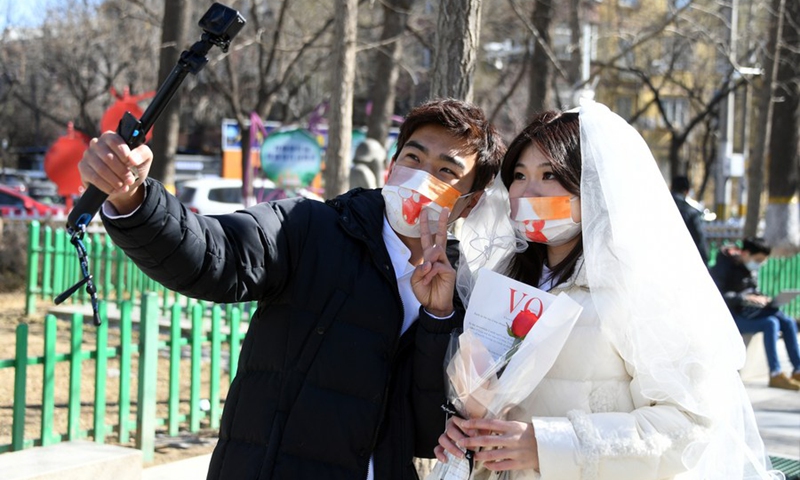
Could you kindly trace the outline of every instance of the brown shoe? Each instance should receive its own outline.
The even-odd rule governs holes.
[[[780,373],[770,377],[769,382],[769,387],[774,388],[778,388],[797,391],[800,391],[800,383],[796,382],[790,378],[784,373]]]
[[[796,371],[792,376],[791,379],[796,382],[800,382],[800,371]]]

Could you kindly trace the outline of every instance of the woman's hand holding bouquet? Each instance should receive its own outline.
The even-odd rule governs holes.
[[[473,469],[473,461],[480,461],[487,470],[499,471],[538,468],[536,442],[533,427],[530,423],[508,421],[504,419],[508,411],[529,395],[551,367],[582,310],[581,306],[564,294],[555,296],[488,270],[481,270],[465,318],[463,333],[454,339],[446,364],[446,378],[448,386],[448,398],[455,416],[449,420],[435,453],[439,461],[426,480],[468,479]],[[510,302],[501,301],[505,296]]]

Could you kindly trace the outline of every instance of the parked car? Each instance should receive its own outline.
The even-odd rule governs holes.
[[[0,186],[4,186],[12,189],[19,192],[24,193],[28,190],[27,180],[24,176],[9,172],[4,170],[0,174]]]
[[[3,185],[0,185],[0,216],[7,217],[28,215],[26,216],[46,217],[59,215],[65,213],[65,206],[61,205],[53,205],[40,202],[25,194],[20,192],[14,188]]]
[[[241,179],[216,178],[199,178],[176,182],[176,197],[193,212],[206,215],[223,214],[232,212],[245,207],[242,198],[242,183]],[[253,200],[251,204],[300,195],[320,200],[321,198],[308,191],[302,189],[295,192],[277,188],[273,182],[267,179],[255,179],[253,183]]]
[[[64,197],[60,196],[58,192],[58,186],[53,182],[45,179],[43,180],[33,180],[29,183],[27,194],[33,198],[43,203],[56,205],[65,203]]]

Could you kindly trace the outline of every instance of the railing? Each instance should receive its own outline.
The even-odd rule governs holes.
[[[758,277],[759,289],[765,294],[769,296],[774,296],[787,289],[800,289],[800,254],[793,257],[784,258],[770,257],[761,268],[758,273]],[[800,296],[780,309],[793,318],[800,318]]]
[[[109,345],[108,303],[101,302],[100,312],[103,323],[95,331],[93,349],[84,349],[83,313],[73,313],[69,328],[69,352],[59,353],[56,348],[57,320],[54,315],[47,315],[44,323],[42,355],[30,356],[29,326],[21,323],[16,329],[16,354],[14,359],[0,360],[0,372],[13,368],[14,386],[11,443],[0,445],[0,453],[90,437],[101,444],[112,434],[120,444],[129,443],[134,432],[135,447],[142,450],[145,461],[153,460],[157,427],[165,427],[168,435],[176,437],[181,429],[196,432],[203,427],[218,429],[223,401],[230,381],[235,375],[242,338],[242,314],[238,307],[230,308],[230,315],[223,320],[223,310],[218,304],[207,310],[197,303],[188,312],[178,303],[173,304],[166,319],[161,315],[158,296],[152,292],[143,296],[138,320],[134,315],[133,301],[124,300],[120,311],[118,340]],[[32,370],[40,365],[42,369],[41,406],[36,409],[35,400],[26,396]],[[58,392],[60,403],[56,403],[55,378],[58,371],[69,376],[67,393]],[[108,388],[110,367],[119,372],[117,388]],[[66,429],[57,432],[56,417],[62,421],[66,414]],[[182,365],[182,350],[189,350],[189,365]],[[83,371],[93,369],[93,379],[89,385]],[[27,433],[38,420],[38,434],[32,436]],[[157,381],[166,371],[168,378],[166,385]],[[182,388],[188,373],[189,389]],[[91,403],[91,415],[86,414],[87,403]],[[202,383],[207,383],[205,393],[201,393]],[[114,415],[109,415],[109,405],[113,405]],[[226,375],[228,380],[223,388],[222,381]]]
[[[165,314],[173,304],[178,303],[189,309],[197,302],[210,309],[211,303],[190,298],[169,290],[145,275],[111,240],[104,230],[99,228],[87,234],[84,240],[98,298],[114,304],[118,307],[126,300],[138,301],[145,292],[156,292],[160,300],[159,307]],[[37,221],[31,221],[28,226],[26,302],[25,311],[28,316],[35,314],[37,300],[49,301],[81,279],[80,264],[75,250],[65,229],[44,225]],[[65,302],[72,305],[85,305],[89,303],[89,297],[85,289],[81,288]],[[248,311],[253,307],[250,302],[238,306],[241,310]],[[225,305],[228,314],[233,305]]]
[[[75,249],[70,243],[69,237],[64,228],[54,228],[48,225],[43,226],[37,221],[31,221],[28,228],[27,265],[26,314],[31,315],[35,312],[37,299],[52,299],[81,279],[79,261]],[[140,298],[141,294],[146,291],[158,292],[162,300],[161,309],[166,310],[168,306],[177,301],[182,300],[189,306],[191,301],[182,296],[171,292],[145,275],[122,251],[112,243],[110,237],[103,231],[96,231],[88,234],[84,240],[89,258],[89,262],[99,300],[114,301],[119,306],[125,300]],[[85,289],[81,289],[66,301],[74,304],[86,304],[89,300]]]

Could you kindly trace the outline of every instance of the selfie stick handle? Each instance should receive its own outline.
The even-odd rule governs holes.
[[[202,39],[194,44],[191,49],[183,52],[178,62],[166,80],[160,87],[153,100],[148,106],[140,119],[136,119],[130,112],[126,112],[118,125],[117,132],[132,150],[144,143],[148,132],[174,95],[182,82],[189,73],[195,74],[201,70],[207,62],[206,54],[215,44],[207,39],[208,35],[204,34]],[[90,184],[68,216],[67,224],[70,229],[77,230],[80,224],[87,224],[99,210],[108,195],[96,187]]]

